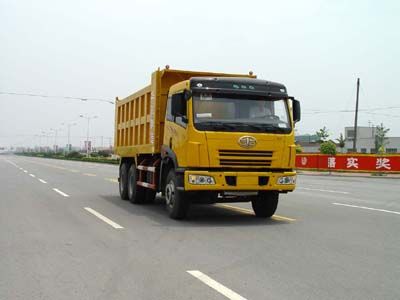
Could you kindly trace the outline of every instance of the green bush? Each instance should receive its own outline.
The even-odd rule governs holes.
[[[102,157],[107,157],[111,156],[112,152],[111,150],[100,150],[99,152],[98,150],[98,155]]]
[[[320,151],[322,154],[335,155],[336,155],[337,152],[335,143],[331,141],[326,141],[328,142],[323,142],[320,146]]]
[[[73,151],[69,153],[65,156],[68,158],[82,158],[83,156],[82,154],[77,151]]]
[[[296,153],[302,153],[303,152],[303,148],[300,146],[302,145],[296,144]]]

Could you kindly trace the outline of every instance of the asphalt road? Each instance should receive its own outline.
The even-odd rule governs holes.
[[[119,199],[116,179],[118,166],[13,156],[0,156],[0,299],[216,299],[400,299],[400,179],[349,178],[299,175],[297,191],[282,196],[276,216],[270,220],[259,220],[252,215],[249,204],[194,206],[186,221],[176,221],[169,219],[162,203],[138,206]]]

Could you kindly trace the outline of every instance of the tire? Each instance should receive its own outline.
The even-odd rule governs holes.
[[[177,190],[178,180],[174,170],[170,170],[167,176],[165,188],[165,193],[166,205],[170,218],[180,220],[178,219],[183,219],[186,217],[189,207],[189,200],[185,196],[185,192]]]
[[[139,204],[144,202],[146,189],[142,187],[137,185],[137,173],[135,164],[132,164],[129,170],[128,175],[128,197],[131,203],[135,204]]]
[[[128,165],[127,163],[123,163],[120,165],[119,174],[119,191],[121,199],[126,200],[128,200],[129,199],[128,194]]]
[[[144,202],[148,204],[154,203],[155,202],[156,192],[155,190],[150,189],[146,189],[145,194],[145,198]]]
[[[274,215],[278,205],[279,195],[279,193],[275,192],[259,192],[258,196],[252,200],[252,204],[253,210],[256,216],[256,217],[263,218],[269,218]]]

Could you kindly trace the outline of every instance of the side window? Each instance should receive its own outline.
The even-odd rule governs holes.
[[[187,126],[187,108],[184,116],[173,116],[172,113],[172,100],[170,95],[167,100],[166,117],[167,120],[170,121],[174,122],[179,125],[186,128]]]
[[[174,119],[172,115],[171,108],[172,107],[171,104],[171,96],[169,96],[167,100],[166,116],[166,119],[170,121],[174,122]]]

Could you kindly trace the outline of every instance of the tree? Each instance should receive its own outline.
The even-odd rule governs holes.
[[[329,141],[321,143],[320,148],[320,152],[323,154],[336,155],[337,151],[336,152],[336,147],[335,143],[331,141]]]
[[[384,153],[385,151],[385,146],[389,143],[387,142],[388,138],[386,136],[390,129],[384,127],[383,123],[382,123],[376,127],[375,136],[375,148],[378,153]]]
[[[302,153],[303,152],[303,148],[300,146],[302,145],[296,144],[296,148],[294,149],[296,149],[296,153]]]
[[[343,151],[344,146],[345,148],[345,141],[346,141],[342,133],[340,133],[340,135],[338,139],[335,140],[338,142],[339,147],[341,150],[342,153]]]
[[[316,134],[318,138],[318,142],[321,143],[326,142],[330,134],[329,135],[328,129],[324,126],[323,128],[319,129],[316,133]]]

